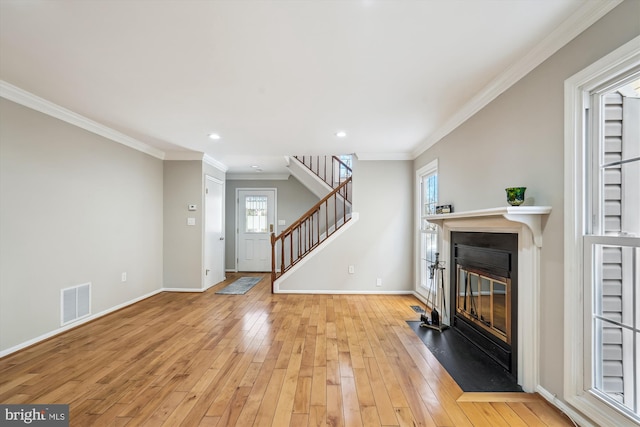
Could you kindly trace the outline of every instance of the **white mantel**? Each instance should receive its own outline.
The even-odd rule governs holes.
[[[539,383],[538,368],[539,364],[540,256],[542,245],[542,236],[546,218],[553,210],[548,206],[509,206],[488,209],[432,215],[426,217],[427,221],[439,225],[441,233],[441,259],[446,261],[446,268],[453,268],[450,257],[451,251],[451,232],[462,231],[471,232],[518,233],[518,322],[517,375],[518,383],[527,392],[534,392]],[[450,295],[449,275],[445,275],[445,295]]]
[[[442,226],[446,220],[491,217],[503,217],[509,221],[525,224],[531,230],[537,247],[542,247],[542,219],[543,215],[548,215],[551,211],[551,207],[547,206],[510,206],[506,207],[502,207],[462,212],[432,215],[426,217],[427,221]]]

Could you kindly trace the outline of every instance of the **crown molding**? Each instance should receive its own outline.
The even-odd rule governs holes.
[[[366,152],[359,152],[355,154],[358,160],[365,161],[398,161],[413,160],[415,157],[410,153],[388,153]]]
[[[622,2],[624,0],[609,0],[607,1],[587,2],[539,43],[531,51],[493,80],[468,102],[453,116],[418,145],[412,154],[412,159],[416,158],[483,108],[581,33]]]
[[[203,161],[208,164],[221,171],[225,173],[228,171],[228,167],[226,165],[205,153],[203,157]]]
[[[9,83],[0,79],[0,97],[4,98],[29,108],[35,110],[78,127],[126,146],[160,159],[164,159],[164,152],[83,116],[35,95]]]
[[[253,173],[227,173],[226,178],[228,180],[288,180],[290,174],[286,173],[281,174],[275,173],[262,173],[257,172]]]
[[[165,154],[164,160],[171,161],[203,161],[204,153],[195,151],[166,151]]]

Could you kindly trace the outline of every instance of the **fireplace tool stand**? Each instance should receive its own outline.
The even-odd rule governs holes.
[[[425,313],[421,315],[421,322],[420,327],[425,327],[437,330],[441,332],[449,327],[442,322],[447,311],[444,284],[444,263],[439,260],[439,253],[436,253],[434,262],[429,265],[429,295],[427,298],[427,305],[431,305],[431,314],[429,318]],[[438,313],[438,309],[442,309],[442,314]],[[438,293],[438,286],[440,289]]]

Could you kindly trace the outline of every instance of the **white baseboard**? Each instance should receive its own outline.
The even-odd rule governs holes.
[[[542,396],[546,400],[551,404],[557,408],[572,420],[576,424],[581,427],[598,427],[592,423],[577,412],[572,408],[562,401],[557,398],[556,395],[550,392],[543,387],[539,385],[536,388],[536,392]]]
[[[428,304],[427,299],[428,298],[415,290],[413,290],[412,293],[416,298],[426,305]]]
[[[89,322],[126,307],[148,298],[164,291],[163,289],[159,289],[147,294],[115,306],[103,311],[84,318],[76,322],[67,324],[63,327],[61,327],[47,333],[14,346],[0,352],[0,358],[1,358],[55,336]]]
[[[413,291],[409,290],[386,291],[374,290],[298,290],[300,289],[292,290],[284,290],[278,289],[273,291],[274,293],[283,294],[321,294],[360,295],[408,295],[413,293]]]
[[[201,293],[205,291],[207,289],[199,288],[162,288],[162,291],[167,292],[188,292],[195,293],[193,292]]]

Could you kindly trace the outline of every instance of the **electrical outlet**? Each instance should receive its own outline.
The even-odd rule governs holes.
[[[127,280],[127,273],[125,272],[124,271],[121,275],[121,282],[126,282]]]
[[[350,274],[354,274],[355,272],[355,270],[354,265],[349,265],[348,268],[348,273]]]
[[[382,285],[382,280],[381,278],[377,278],[376,282],[376,286],[379,287],[383,286]]]

